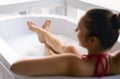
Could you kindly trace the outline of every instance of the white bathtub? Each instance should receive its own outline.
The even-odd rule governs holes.
[[[80,77],[71,77],[57,76],[35,77],[30,77],[20,76],[15,74],[11,72],[9,68],[10,68],[11,64],[12,64],[17,60],[22,57],[43,57],[44,55],[43,51],[44,47],[44,46],[39,43],[36,34],[28,30],[26,22],[29,20],[33,21],[34,22],[38,25],[41,26],[46,19],[50,19],[52,21],[52,25],[51,32],[55,34],[58,34],[68,36],[76,40],[76,35],[74,31],[74,30],[77,25],[77,23],[66,17],[60,16],[14,16],[16,17],[11,17],[3,19],[0,19],[0,62],[3,64],[0,64],[1,68],[0,74],[4,74],[0,76],[2,76],[2,79],[63,79],[61,78],[68,79],[80,79]],[[120,78],[120,75],[114,75],[116,76],[112,76],[102,77],[105,79],[116,79]],[[82,48],[80,48],[82,53],[83,52],[86,51]],[[117,44],[117,48],[118,46],[120,44]],[[87,79],[91,79],[89,78],[84,78]],[[113,49],[114,50],[115,46]],[[82,77],[81,79],[83,79]],[[97,79],[96,77],[95,79]]]

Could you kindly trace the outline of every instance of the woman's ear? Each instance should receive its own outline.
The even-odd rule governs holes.
[[[89,41],[92,45],[97,46],[99,43],[99,41],[97,37],[93,36],[94,37],[91,37]]]

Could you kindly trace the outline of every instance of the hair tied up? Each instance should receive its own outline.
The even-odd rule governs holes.
[[[112,18],[111,19],[112,26],[113,28],[118,30],[119,28],[118,21],[117,14],[113,14]]]

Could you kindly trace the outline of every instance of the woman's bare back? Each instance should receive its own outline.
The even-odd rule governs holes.
[[[110,54],[110,67],[109,74],[120,74],[120,50],[117,51]]]

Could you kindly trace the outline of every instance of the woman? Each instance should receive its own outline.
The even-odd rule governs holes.
[[[51,24],[50,20],[45,20],[47,21],[43,24],[42,28],[37,27],[33,22],[28,21],[28,25],[30,30],[36,33],[37,33],[38,37],[40,42],[45,43],[46,51],[46,52],[50,54],[50,56],[47,56],[44,58],[27,59],[18,61],[14,63],[11,67],[11,71],[15,72],[16,74],[29,76],[40,75],[59,75],[76,76],[89,77],[94,76],[98,77],[111,74],[120,74],[120,51],[113,53],[112,54],[108,52],[110,48],[114,45],[117,40],[119,35],[120,21],[120,14],[114,14],[110,11],[105,9],[92,9],[88,11],[87,11],[85,15],[80,20],[76,29],[78,40],[80,45],[88,49],[88,55],[81,55],[77,49],[72,45],[67,42],[60,40],[54,35],[49,32],[50,24]]]

